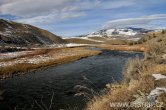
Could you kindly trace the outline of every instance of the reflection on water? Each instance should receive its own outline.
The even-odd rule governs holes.
[[[122,73],[123,67],[129,58],[135,58],[136,56],[143,57],[142,53],[131,52],[113,51],[109,51],[103,50],[103,53],[99,55],[86,58],[73,62],[65,64],[60,65],[55,67],[51,67],[45,70],[33,72],[20,76],[15,76],[15,77],[0,81],[0,87],[6,91],[3,96],[4,100],[0,102],[0,110],[13,110],[15,107],[18,110],[22,109],[29,110],[32,106],[32,110],[41,110],[39,106],[40,105],[46,108],[46,105],[49,109],[50,102],[52,98],[52,107],[51,105],[52,110],[56,110],[70,108],[77,106],[80,110],[84,107],[86,100],[82,97],[75,97],[74,94],[78,92],[73,88],[77,85],[87,86],[85,87],[91,88],[97,91],[102,90],[105,86],[105,84],[112,82],[118,82],[122,81],[123,77]]]

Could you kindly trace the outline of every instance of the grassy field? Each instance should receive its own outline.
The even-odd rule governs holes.
[[[103,37],[87,37],[86,39],[84,38],[70,38],[66,39],[65,38],[66,42],[70,43],[83,44],[100,44],[115,45],[131,45],[138,44],[138,42],[136,41],[129,40],[115,39]]]
[[[95,46],[103,49],[113,50],[126,51],[138,51],[142,52],[147,51],[148,47],[148,46],[143,44],[133,45],[110,45],[105,44],[101,45],[97,45]]]
[[[61,64],[64,63],[77,60],[86,57],[96,55],[101,53],[101,51],[97,51],[89,50],[85,48],[81,47],[77,47],[73,48],[65,48],[47,49],[39,49],[32,51],[27,51],[19,53],[18,51],[15,56],[14,53],[10,54],[11,53],[4,55],[6,54],[0,55],[0,57],[2,57],[4,58],[0,60],[0,74],[1,78],[7,77],[8,76],[12,76],[13,74],[26,72],[32,70],[53,65]],[[22,53],[26,53],[27,54],[22,54]]]

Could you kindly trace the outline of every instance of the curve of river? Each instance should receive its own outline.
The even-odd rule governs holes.
[[[122,72],[125,64],[129,58],[135,58],[136,56],[143,57],[143,54],[138,52],[133,52],[113,51],[103,50],[103,53],[99,55],[86,58],[73,62],[68,63],[53,67],[47,69],[29,73],[24,75],[15,76],[12,78],[5,79],[0,81],[0,89],[5,90],[3,97],[4,99],[0,101],[0,110],[29,110],[32,108],[32,110],[41,110],[40,106],[48,106],[44,108],[48,108],[52,101],[51,110],[74,110],[73,107],[77,107],[80,110],[83,108],[87,100],[82,96],[75,96],[79,89],[75,89],[76,85],[80,85],[89,88],[93,89],[98,92],[98,91],[103,89],[107,83],[115,82],[119,82],[123,80],[123,76]]]

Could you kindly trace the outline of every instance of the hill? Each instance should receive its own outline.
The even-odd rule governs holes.
[[[142,28],[137,28],[129,27],[127,28],[115,28],[99,30],[100,31],[90,33],[90,34],[78,36],[71,38],[67,38],[66,41],[68,41],[70,43],[83,43],[90,44],[88,43],[99,44],[127,44],[131,42],[129,41],[137,41],[144,37],[147,33],[154,31],[155,30],[151,30]]]
[[[38,28],[37,27],[26,24],[18,23],[15,22],[2,19],[0,19],[0,45],[2,46],[9,45],[7,46],[12,45],[29,46],[34,46],[39,45],[37,46],[43,45],[56,44],[54,43],[59,44],[66,43],[66,41],[59,37],[60,36],[55,35],[48,31]]]

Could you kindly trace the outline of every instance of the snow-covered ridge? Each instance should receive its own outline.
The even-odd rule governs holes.
[[[103,42],[103,40],[102,40],[97,37],[99,37],[103,39],[104,39],[104,41],[108,40],[113,39],[130,40],[137,41],[141,38],[146,34],[146,33],[151,32],[156,30],[153,30],[141,28],[125,27],[127,28],[115,28],[105,29],[90,33],[91,34],[77,36],[68,38],[67,39],[75,38],[80,39],[85,39],[90,41],[99,42]]]
[[[153,30],[150,30],[142,28],[134,28],[130,27],[128,28],[119,28],[109,29],[105,29],[95,32],[93,32],[87,35],[87,37],[93,37],[91,36],[100,37],[105,37],[120,36],[133,36],[141,34],[144,34]]]
[[[103,43],[109,40],[121,39],[122,40],[130,40],[137,41],[143,37],[144,37],[145,34],[149,32],[156,31],[154,30],[146,29],[142,28],[138,28],[129,27],[125,28],[114,28],[108,29],[98,30],[100,31],[89,33],[91,34],[77,36],[73,37],[65,38],[67,39],[71,39],[75,38],[78,39],[82,39],[91,41],[99,43],[99,42],[102,43]]]

